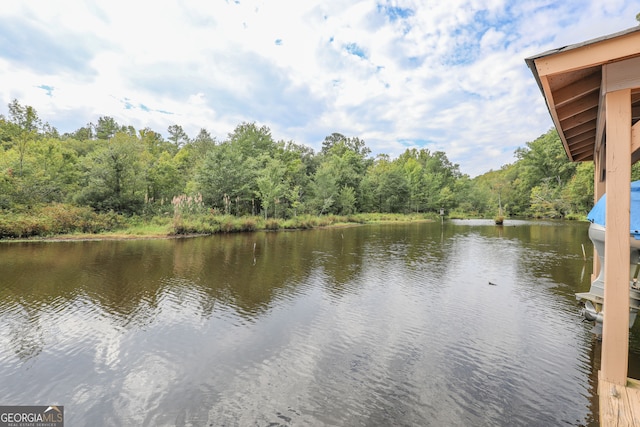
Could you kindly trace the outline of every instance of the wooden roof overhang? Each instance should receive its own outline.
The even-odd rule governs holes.
[[[604,156],[605,132],[606,127],[604,97],[606,93],[628,85],[630,80],[640,80],[640,26],[582,43],[548,51],[525,59],[535,78],[545,98],[550,114],[570,160],[575,162],[595,160],[595,156]],[[640,88],[631,91],[632,126],[640,120]],[[634,125],[632,162],[640,161],[640,130]],[[599,164],[604,168],[604,161]]]
[[[609,392],[600,388],[603,383],[626,387],[628,368],[630,294],[629,277],[630,243],[630,193],[631,165],[640,159],[640,27],[635,27],[612,35],[546,52],[526,59],[544,96],[551,116],[570,161],[594,161],[594,195],[596,200],[606,192],[605,235],[603,274],[604,278],[602,350],[599,376],[599,390],[601,406],[608,401]],[[594,275],[599,271],[598,257],[594,257]],[[627,411],[618,404],[616,411]],[[601,411],[601,424],[606,424]]]

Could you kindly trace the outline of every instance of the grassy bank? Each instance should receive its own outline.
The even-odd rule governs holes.
[[[69,240],[74,239],[120,239],[143,238],[161,238],[222,233],[247,232],[262,230],[287,230],[342,226],[379,222],[402,222],[432,220],[438,216],[424,214],[382,214],[372,213],[343,216],[335,215],[327,215],[319,216],[303,215],[288,219],[274,218],[265,219],[257,216],[239,217],[206,213],[170,216],[128,217],[112,213],[97,213],[89,208],[58,204],[54,204],[18,212],[8,212],[0,213],[0,240],[51,239]]]

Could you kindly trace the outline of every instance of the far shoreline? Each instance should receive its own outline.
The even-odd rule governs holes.
[[[374,224],[389,224],[406,223],[435,222],[435,220],[428,218],[417,218],[410,215],[401,215],[393,219],[371,219],[361,222],[339,222],[308,227],[292,228],[287,228],[281,227],[276,229],[260,228],[252,230],[243,230],[207,232],[197,233],[169,233],[150,232],[148,233],[123,230],[114,232],[92,233],[74,233],[44,236],[35,236],[20,238],[10,238],[0,239],[0,244],[5,243],[46,243],[79,242],[117,241],[162,240],[186,239],[225,234],[253,233],[262,231],[273,232],[303,231],[317,229],[323,229],[346,228]]]

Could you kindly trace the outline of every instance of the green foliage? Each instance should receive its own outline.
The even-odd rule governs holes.
[[[99,139],[103,140],[107,140],[113,137],[117,132],[121,131],[121,126],[116,122],[114,118],[107,116],[103,116],[98,119],[98,122],[95,128],[96,136]]]
[[[174,144],[178,148],[186,144],[190,141],[189,137],[180,125],[175,125],[175,124],[168,127],[167,131],[169,135],[168,140]]]
[[[355,190],[351,187],[344,185],[340,190],[338,194],[337,203],[339,207],[341,215],[349,215],[355,213],[356,209],[356,204],[357,200]]]
[[[256,195],[260,198],[264,212],[264,218],[267,220],[270,207],[273,206],[275,218],[277,215],[277,207],[281,200],[285,195],[287,191],[284,179],[286,171],[285,165],[278,158],[272,158],[266,157],[262,161],[265,165],[256,178],[257,191]]]
[[[575,175],[570,180],[562,190],[562,198],[568,206],[569,215],[578,214],[585,214],[593,207],[594,201],[594,168],[593,163],[581,163],[577,166]]]
[[[498,199],[502,204],[505,214],[509,216],[564,217],[569,214],[580,213],[585,214],[593,204],[593,164],[577,164],[569,161],[555,129],[551,129],[545,134],[516,150],[515,154],[518,159],[516,163],[504,166],[500,171],[491,171],[473,180],[476,188],[485,193],[485,199],[489,202],[486,213],[497,213]]]
[[[140,212],[143,206],[146,192],[144,169],[144,164],[142,154],[144,148],[136,137],[119,131],[108,141],[104,141],[102,145],[84,158],[80,168],[84,177],[80,180],[82,189],[75,199],[78,204],[88,205],[99,211],[108,211],[113,210],[119,213],[131,214]]]
[[[472,179],[460,172],[458,165],[450,162],[444,152],[425,149],[408,149],[396,158],[381,153],[374,159],[363,139],[332,133],[325,138],[319,153],[304,145],[274,140],[268,127],[245,122],[238,125],[224,141],[217,142],[204,127],[192,140],[178,123],[167,128],[167,138],[149,128],[137,130],[106,115],[74,131],[60,136],[55,128],[40,119],[35,109],[13,100],[8,106],[7,117],[0,115],[0,212],[5,236],[43,235],[68,230],[59,206],[83,209],[96,215],[89,220],[79,215],[68,217],[77,222],[76,230],[113,229],[114,223],[104,218],[125,218],[133,233],[144,232],[145,222],[153,221],[177,234],[227,232],[244,230],[317,227],[343,221],[367,221],[367,215],[393,215],[410,213],[439,220],[439,209],[460,217],[497,217],[501,212],[505,216],[583,217],[593,204],[593,166],[589,163],[577,164],[568,161],[561,142],[554,128],[515,151],[517,162]],[[45,206],[57,206],[56,212],[38,218]],[[632,168],[632,179],[640,179],[640,163]]]
[[[96,233],[113,230],[123,226],[125,222],[124,218],[112,212],[100,214],[96,213],[90,208],[54,203],[31,210],[26,211],[0,214],[0,238],[21,238],[73,233]]]

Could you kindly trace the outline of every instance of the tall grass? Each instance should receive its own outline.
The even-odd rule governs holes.
[[[75,233],[99,233],[116,229],[123,227],[126,222],[125,218],[112,212],[106,213],[97,213],[88,207],[81,207],[64,204],[51,204],[19,212],[8,212],[0,213],[0,238],[24,238],[38,236],[46,236]]]
[[[203,208],[201,196],[192,197],[182,196],[173,200],[174,213],[173,217],[162,215],[138,217],[127,217],[113,213],[97,213],[88,207],[79,207],[66,204],[53,204],[19,212],[0,211],[0,239],[14,238],[47,237],[64,234],[77,234],[116,233],[123,236],[156,236],[195,235],[223,233],[249,232],[259,230],[308,229],[346,224],[360,224],[385,221],[412,221],[428,219],[424,214],[382,214],[372,213],[343,216],[337,215],[325,215],[319,216],[303,215],[287,219],[272,218],[267,220],[260,216],[237,217],[230,215],[224,215]]]

